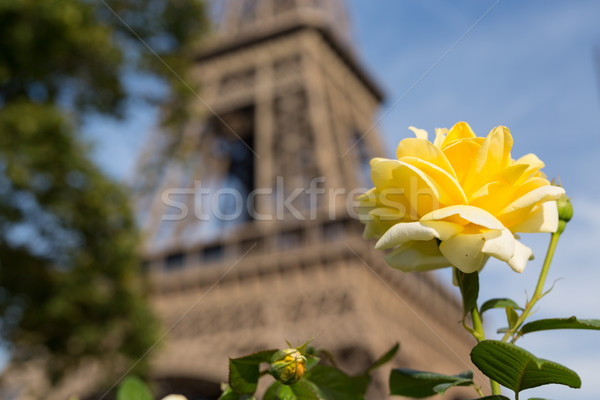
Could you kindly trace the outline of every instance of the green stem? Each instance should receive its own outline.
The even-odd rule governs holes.
[[[473,326],[473,331],[474,329],[473,335],[478,342],[485,340],[485,337],[483,325],[481,316],[478,310],[477,306],[476,306],[471,310],[471,314]]]
[[[502,339],[503,342],[505,342],[514,335],[529,315],[534,306],[544,295],[543,289],[550,265],[560,236],[560,232],[556,232],[551,235],[551,238],[542,269],[540,273],[535,291],[532,297],[529,301],[513,327],[506,332]],[[516,341],[516,336],[512,341]]]
[[[473,330],[472,334],[478,342],[485,340],[485,334],[481,316],[477,306],[476,306],[471,310],[471,314],[473,326]],[[501,391],[499,383],[491,379],[490,378],[490,383],[492,394],[501,394]]]

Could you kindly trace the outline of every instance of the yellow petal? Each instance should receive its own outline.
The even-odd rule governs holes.
[[[407,272],[431,270],[450,266],[449,261],[440,253],[436,239],[428,241],[415,241],[409,242],[393,250],[384,257],[387,263],[394,268]]]
[[[445,128],[436,128],[435,130],[436,136],[434,142],[434,146],[441,149],[443,143],[448,132],[449,131]]]
[[[439,207],[440,203],[440,199],[436,184],[424,173],[416,167],[398,160],[398,166],[393,171],[393,176],[396,181],[396,187],[382,191],[382,196],[387,196],[398,195],[399,188],[408,200],[410,207],[417,213],[409,215],[413,220],[417,220],[422,216]]]
[[[483,209],[492,214],[495,215],[502,210],[512,201],[514,190],[512,186],[502,182],[495,181],[485,185],[472,194],[469,199],[469,205]]]
[[[528,165],[528,169],[526,171],[525,176],[530,176],[543,168],[545,165],[535,154],[529,153],[515,161],[515,164],[523,164]]]
[[[533,256],[532,250],[528,247],[524,245],[517,240],[515,242],[515,251],[513,257],[508,261],[508,265],[516,272],[522,273],[525,268],[527,261],[531,259]]]
[[[475,139],[467,139],[454,141],[448,146],[443,149],[444,154],[450,163],[456,175],[458,181],[462,186],[472,166],[473,162],[479,150],[483,138],[477,138]]]
[[[396,183],[393,175],[393,171],[398,165],[398,161],[384,158],[374,158],[370,161],[371,171],[371,178],[375,187],[380,190],[384,188],[391,187],[395,187]]]
[[[391,227],[379,240],[374,247],[380,250],[387,249],[401,245],[407,242],[416,240],[419,241],[427,241],[436,238],[436,231],[417,222],[408,222],[406,223],[398,223]]]
[[[453,266],[465,273],[470,273],[478,271],[482,269],[489,256],[481,251],[485,241],[484,234],[466,234],[460,233],[445,241],[441,242],[439,247],[440,251]]]
[[[489,177],[498,171],[510,165],[511,161],[510,151],[512,147],[513,141],[508,128],[500,126],[493,129],[482,143],[477,155],[473,161],[473,167],[464,184],[464,189],[467,193],[473,191],[489,182]]]
[[[499,231],[494,231],[486,236],[485,242],[482,248],[482,252],[507,263],[513,256],[515,251],[515,244],[516,240],[513,234],[506,228]]]
[[[447,134],[444,141],[440,147],[444,148],[449,145],[454,141],[459,139],[474,138],[476,137],[475,133],[472,130],[468,123],[464,122],[458,122],[453,126]]]
[[[534,189],[516,200],[503,209],[502,214],[506,214],[520,209],[532,206],[539,202],[544,202],[558,199],[561,195],[565,193],[564,189],[557,186],[549,185]]]
[[[409,128],[408,129],[412,131],[415,134],[416,138],[426,140],[428,139],[428,134],[425,130],[417,128],[413,126],[409,126]]]
[[[489,229],[495,229],[500,230],[504,228],[501,222],[495,217],[485,210],[475,207],[467,205],[459,205],[455,206],[451,206],[436,210],[429,213],[421,218],[421,221],[446,221],[456,223],[464,226],[470,223],[482,227]]]
[[[548,201],[534,207],[528,216],[522,221],[510,228],[513,232],[532,233],[544,232],[548,233],[552,233],[556,231],[558,227],[558,210],[555,201]]]
[[[451,222],[445,221],[421,221],[420,223],[425,226],[431,228],[435,231],[435,237],[442,241],[446,240],[455,235],[463,231],[465,229],[462,225]]]
[[[427,175],[435,185],[440,197],[440,201],[442,205],[461,204],[467,204],[467,199],[463,191],[455,177],[451,175],[445,170],[433,164],[419,158],[411,157],[403,157],[400,161],[405,162],[417,168]]]
[[[442,151],[436,147],[429,141],[420,139],[409,138],[401,141],[398,146],[396,154],[398,159],[400,160],[404,157],[411,157],[418,158],[438,166],[448,172],[451,176],[456,177],[453,169],[448,160]]]
[[[514,227],[529,219],[531,213],[536,205],[549,201],[556,200],[564,191],[562,188],[550,185],[546,185],[530,191],[512,202],[500,212],[496,214],[499,220],[508,228],[515,232]]]

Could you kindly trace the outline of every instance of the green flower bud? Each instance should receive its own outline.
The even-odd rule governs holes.
[[[271,366],[270,371],[271,375],[280,382],[286,385],[290,385],[295,383],[302,378],[306,371],[306,367],[307,359],[301,352],[294,348],[290,348],[288,349],[280,350],[274,354],[271,360]]]
[[[564,194],[557,200],[557,204],[559,219],[559,221],[557,233],[561,233],[565,230],[566,225],[571,219],[573,215],[573,208],[569,198]]]

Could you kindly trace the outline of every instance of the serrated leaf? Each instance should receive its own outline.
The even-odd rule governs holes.
[[[508,298],[495,298],[487,301],[481,306],[480,313],[482,313],[488,310],[495,308],[502,308],[511,307],[516,310],[523,310],[517,303],[512,300]]]
[[[455,279],[460,289],[463,301],[463,318],[477,305],[477,301],[479,290],[479,285],[478,274],[477,272],[466,274],[456,268],[454,268]]]
[[[145,383],[140,379],[134,376],[130,376],[125,378],[119,386],[116,396],[117,400],[153,400],[153,397],[149,389]]]
[[[336,400],[340,399],[349,400],[363,400],[363,396],[358,393],[354,385],[354,381],[349,376],[339,369],[330,366],[322,365],[317,365],[302,378],[301,382],[310,387],[321,400]]]
[[[396,343],[393,347],[375,361],[367,368],[365,372],[368,374],[370,373],[384,364],[390,361],[396,354],[400,347],[399,343]]]
[[[520,332],[524,334],[538,331],[560,329],[572,329],[595,330],[600,330],[600,320],[596,319],[578,319],[574,316],[567,318],[560,318],[544,319],[530,322],[522,326]]]
[[[273,355],[278,350],[266,350],[235,359],[229,358],[229,384],[234,391],[244,394],[253,394],[256,390],[259,377],[260,374],[259,369],[260,364],[264,362],[266,363],[270,362]]]
[[[579,376],[573,371],[557,363],[539,358],[525,350],[515,345],[493,340],[485,340],[476,345],[471,352],[471,360],[485,375],[517,393],[526,389],[553,383],[565,385],[574,388],[578,388],[582,385]]]
[[[471,371],[467,371],[457,375],[450,376],[431,372],[419,371],[408,369],[393,369],[390,374],[389,383],[390,394],[418,398],[422,398],[431,396],[437,393],[434,388],[438,387],[442,391],[452,386],[446,388],[440,385],[457,383],[458,381],[462,385],[473,384],[472,379],[473,375]]]

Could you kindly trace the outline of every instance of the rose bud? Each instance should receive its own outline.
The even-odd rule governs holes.
[[[295,383],[305,375],[307,359],[301,352],[294,348],[287,349],[281,350],[274,354],[271,360],[271,365],[270,372],[275,379],[286,385],[290,385]]]

